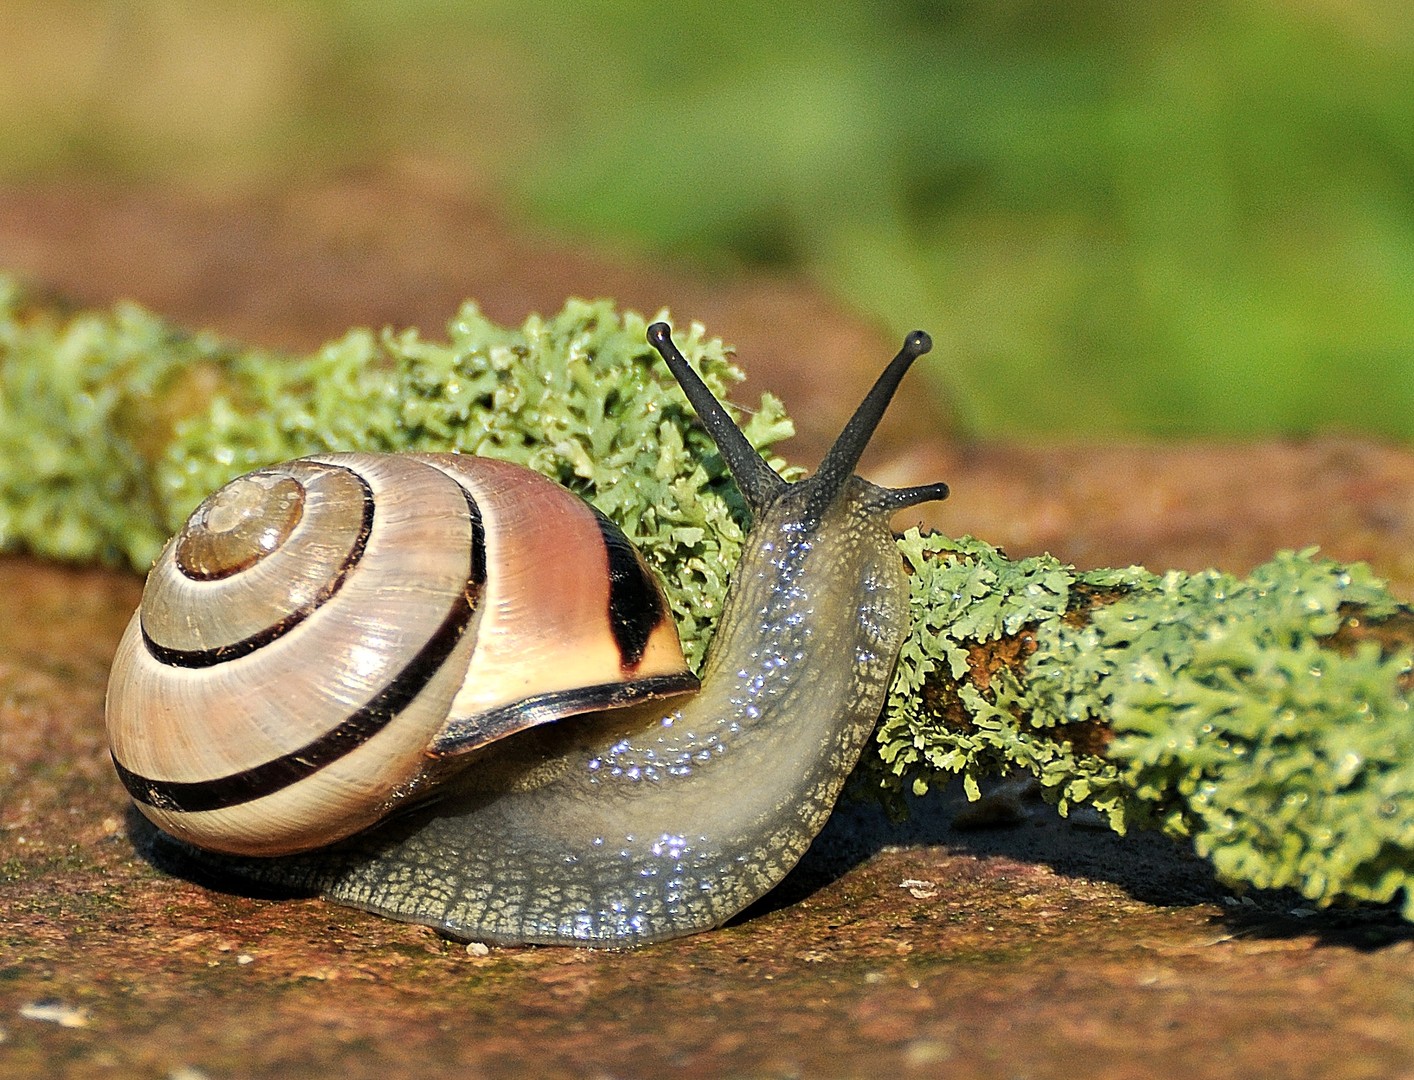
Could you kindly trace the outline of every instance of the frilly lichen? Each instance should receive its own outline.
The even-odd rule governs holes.
[[[899,541],[912,575],[912,625],[863,781],[886,794],[959,774],[973,795],[982,776],[1015,770],[1033,773],[1063,812],[1089,805],[1118,830],[1152,824],[1191,842],[1232,883],[1294,887],[1316,902],[1397,899],[1414,920],[1414,725],[1409,721],[1410,633],[1391,646],[1347,631],[1403,612],[1368,570],[1285,552],[1241,580],[1222,573],[1154,575],[1140,568],[1079,572],[1047,556],[1012,561],[984,542],[911,533]],[[105,312],[66,312],[0,275],[0,546],[63,559],[126,563],[141,570],[200,498],[231,477],[261,464],[324,450],[459,450],[526,463],[581,493],[622,524],[664,580],[691,659],[700,657],[739,547],[746,515],[715,451],[644,338],[645,320],[605,303],[569,302],[561,313],[513,329],[496,326],[466,304],[438,343],[412,333],[353,331],[307,356],[285,356],[180,331],[131,304]],[[678,342],[719,397],[740,377],[723,345],[694,325]],[[765,451],[792,430],[777,400],[765,396],[745,424],[748,440]]]
[[[374,333],[358,329],[304,357],[228,346],[212,336],[181,332],[134,305],[120,304],[111,313],[69,312],[37,301],[10,278],[0,277],[0,546],[73,561],[124,562],[142,571],[201,498],[232,477],[264,464],[328,450],[462,451],[524,463],[587,497],[622,526],[663,580],[691,662],[699,659],[740,546],[746,514],[718,454],[646,338],[643,317],[618,313],[610,302],[571,301],[553,318],[530,317],[520,329],[500,328],[467,303],[450,323],[446,342],[432,342],[411,331]],[[695,324],[679,332],[679,345],[719,397],[742,377],[723,346]],[[778,400],[766,394],[744,420],[745,436],[763,452],[793,432]]]
[[[1315,902],[1403,899],[1404,917],[1414,919],[1414,724],[1407,692],[1414,681],[1414,652],[1407,642],[1388,649],[1358,632],[1406,612],[1367,567],[1318,559],[1314,550],[1280,553],[1242,579],[1220,572],[1152,574],[1140,568],[1078,572],[1047,556],[1011,561],[989,544],[912,532],[899,542],[912,571],[914,619],[878,738],[885,779],[905,778],[919,794],[938,776],[960,774],[972,795],[981,776],[1014,770],[1033,773],[1063,813],[1088,804],[1120,832],[1144,824],[1184,838],[1231,884],[1294,888]]]

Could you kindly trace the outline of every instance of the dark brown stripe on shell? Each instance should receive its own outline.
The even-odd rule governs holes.
[[[364,478],[352,470],[339,466],[328,466],[346,471],[357,480],[363,490],[363,516],[361,528],[349,553],[337,570],[315,596],[272,625],[243,639],[208,649],[184,650],[162,645],[151,637],[140,618],[140,626],[143,642],[150,655],[160,663],[183,668],[205,668],[243,657],[275,641],[303,622],[339,591],[350,571],[362,560],[374,522],[375,504],[372,490]],[[479,511],[475,519],[474,530],[479,524]]]
[[[633,670],[642,659],[652,634],[668,616],[656,584],[636,550],[617,526],[596,508],[591,507],[599,527],[607,555],[609,582],[608,620],[620,657],[621,667],[626,671]]]
[[[480,512],[469,494],[465,494],[470,516],[472,540],[466,586],[458,595],[441,624],[416,655],[383,690],[334,728],[296,750],[256,766],[220,777],[199,781],[164,781],[135,774],[114,756],[114,766],[125,788],[135,800],[162,810],[193,813],[221,809],[262,798],[303,780],[355,750],[388,726],[425,688],[453,652],[470,623],[480,597],[485,570],[484,532],[480,527]]]
[[[471,582],[478,586],[482,586],[486,583],[487,566],[485,530],[482,515],[479,507],[469,490],[461,487],[468,509],[470,521],[472,547],[470,577]]]

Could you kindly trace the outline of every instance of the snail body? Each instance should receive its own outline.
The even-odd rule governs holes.
[[[621,645],[614,643],[628,690],[605,691],[610,682],[592,675],[601,704],[627,706],[550,723],[520,722],[516,704],[496,698],[490,732],[463,718],[436,727],[421,754],[431,765],[380,788],[370,817],[391,816],[370,828],[364,819],[315,848],[303,838],[278,857],[266,859],[256,813],[240,846],[199,840],[162,820],[132,756],[144,736],[141,678],[109,692],[110,729],[116,702],[140,735],[113,739],[115,762],[140,807],[163,828],[195,845],[184,856],[208,872],[298,891],[433,927],[453,937],[497,943],[537,942],[621,947],[688,934],[721,924],[773,887],[795,864],[823,825],[882,708],[907,620],[907,580],[888,522],[894,510],[947,495],[944,484],[890,491],[852,474],[859,457],[907,367],[930,346],[925,334],[914,333],[876,384],[814,476],[791,485],[767,467],[677,351],[664,324],[654,324],[648,338],[669,365],[732,471],[754,517],[695,695],[663,703],[653,698],[690,689],[690,679],[661,638],[662,617],[638,616],[633,641],[651,639],[652,663],[629,673]],[[325,769],[296,752],[305,773],[284,788],[292,799]],[[175,727],[192,721],[189,701],[170,705]],[[150,654],[138,613],[136,638],[129,652]],[[464,634],[447,650],[459,670]],[[634,621],[610,606],[610,624]],[[646,605],[666,610],[654,586]],[[562,686],[540,702],[574,692]],[[181,739],[167,731],[148,742]],[[452,689],[452,701],[475,691]]]

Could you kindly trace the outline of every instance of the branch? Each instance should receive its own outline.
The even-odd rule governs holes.
[[[982,775],[1017,770],[1033,773],[1063,812],[1088,803],[1119,832],[1141,825],[1188,838],[1225,881],[1267,888],[1290,886],[1320,904],[1339,898],[1391,902],[1403,889],[1405,918],[1414,919],[1414,730],[1408,698],[1414,683],[1414,612],[1400,605],[1366,567],[1317,559],[1314,551],[1280,553],[1243,580],[1221,572],[1152,574],[1140,568],[1078,572],[1047,556],[1011,561],[989,544],[910,533],[900,543],[913,572],[914,621],[878,739],[880,781],[887,789],[907,780],[919,794],[941,774],[961,773],[973,798]]]

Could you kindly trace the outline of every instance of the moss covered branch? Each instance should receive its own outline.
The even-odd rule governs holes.
[[[1226,881],[1263,887],[1292,886],[1314,901],[1403,899],[1404,916],[1414,919],[1414,727],[1410,715],[1414,619],[1366,569],[1285,552],[1241,580],[1220,573],[1155,575],[1138,568],[1079,573],[1048,557],[1012,561],[982,542],[910,533],[899,544],[913,574],[914,621],[864,779],[886,793],[961,773],[971,793],[984,774],[1033,773],[1062,810],[1091,805],[1119,831],[1142,825],[1189,838]],[[225,480],[258,465],[328,449],[455,449],[522,462],[579,491],[622,524],[664,579],[691,658],[700,658],[738,549],[746,515],[713,449],[644,339],[644,320],[601,303],[571,302],[558,316],[498,328],[468,304],[451,321],[445,343],[411,333],[353,331],[307,356],[281,356],[179,331],[134,306],[99,312],[65,311],[0,276],[0,548],[144,567],[197,501]],[[722,345],[695,327],[679,343],[719,396],[739,377]],[[777,401],[766,396],[745,423],[748,439],[765,451],[792,430]]]
[[[1362,564],[1345,566],[1304,553],[1283,552],[1242,579],[1221,572],[1152,574],[1140,568],[1078,572],[1047,556],[1012,561],[985,543],[911,533],[899,541],[913,572],[913,624],[878,740],[883,784],[902,777],[922,792],[933,778],[960,773],[973,794],[982,775],[1013,770],[1033,773],[1062,811],[1089,804],[1119,832],[1142,825],[1187,838],[1227,882],[1297,889],[1312,900],[1395,900],[1403,890],[1405,916],[1414,919],[1414,726],[1408,696],[1414,684],[1414,618]]]

